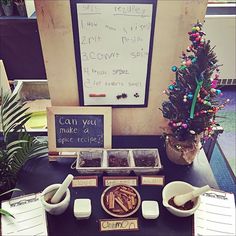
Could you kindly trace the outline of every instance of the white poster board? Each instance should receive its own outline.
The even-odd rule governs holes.
[[[82,85],[81,98],[83,105],[120,105],[143,106],[147,105],[147,101],[149,84],[149,78],[152,46],[151,45],[151,29],[154,28],[152,20],[153,10],[153,4],[123,4],[115,3],[111,4],[97,3],[76,3],[77,17],[77,28],[74,32],[74,39],[78,45],[80,53],[76,55],[77,59],[77,74],[82,77],[81,80]],[[77,30],[79,36],[76,38]]]
[[[30,0],[25,0],[25,4],[28,18],[29,17],[33,17],[32,16],[35,12],[35,6],[34,1]]]
[[[5,69],[4,64],[2,60],[0,60],[0,96],[0,98],[2,94],[1,93],[2,91],[4,94],[8,93],[12,92],[11,91],[7,75]]]
[[[120,107],[112,109],[112,135],[161,135],[164,127],[168,126],[159,108],[166,97],[162,95],[162,91],[166,89],[173,77],[173,73],[170,68],[174,65],[178,65],[180,53],[188,47],[189,41],[187,33],[191,28],[193,23],[197,21],[203,22],[207,6],[207,0],[189,1],[190,0],[178,1],[156,1],[155,36],[153,40],[152,65],[151,64],[150,88],[148,96],[148,106],[144,108],[140,108]],[[74,25],[73,9],[77,9],[75,5],[72,1],[55,1],[35,0],[36,5],[37,19],[44,58],[47,75],[51,101],[53,106],[82,106],[80,99],[80,89],[78,92],[78,76],[75,59],[75,46],[73,42],[74,35],[73,31]],[[132,4],[136,0],[130,0]],[[151,1],[145,0],[145,4]]]

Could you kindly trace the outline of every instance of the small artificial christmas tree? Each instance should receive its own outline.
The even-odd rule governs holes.
[[[182,63],[180,67],[173,66],[172,69],[176,77],[174,82],[163,92],[169,97],[169,101],[162,102],[162,110],[163,116],[169,120],[169,126],[175,138],[179,141],[194,140],[196,135],[201,134],[204,140],[212,136],[215,126],[217,125],[215,120],[217,111],[223,108],[229,100],[226,100],[225,103],[221,104],[217,101],[217,96],[223,95],[220,89],[216,89],[219,77],[219,69],[220,65],[218,65],[216,55],[210,45],[210,41],[204,38],[205,34],[202,30],[202,24],[199,22],[193,26],[192,31],[188,33],[191,44],[187,49],[187,53],[182,52]]]

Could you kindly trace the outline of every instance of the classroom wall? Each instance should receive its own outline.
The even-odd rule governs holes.
[[[198,20],[203,21],[207,6],[207,0],[192,0],[171,1],[159,0],[157,7],[153,53],[151,69],[150,86],[148,107],[144,108],[114,108],[112,111],[112,131],[113,135],[152,135],[161,134],[166,124],[159,109],[163,101],[168,98],[161,93],[169,85],[170,80],[174,79],[174,74],[171,70],[171,66],[176,65],[180,65],[180,59],[181,53],[189,44],[187,32],[191,30],[192,25]],[[41,42],[42,46],[52,105],[59,106],[59,105],[68,106],[78,106],[79,102],[73,40],[70,10],[70,5],[69,1],[55,1],[35,0],[36,9]]]
[[[211,16],[206,16],[205,20],[204,29],[206,33],[208,38],[211,42],[211,46],[216,46],[214,50],[216,54],[220,64],[224,64],[220,69],[220,79],[236,79],[236,43],[235,45],[236,39],[236,15],[209,15]]]

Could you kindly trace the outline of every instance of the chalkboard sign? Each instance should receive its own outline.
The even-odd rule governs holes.
[[[49,148],[49,152],[60,151],[77,151],[78,149],[89,148],[111,148],[111,107],[96,107],[92,108],[92,107],[87,108],[83,107],[51,107],[47,109],[48,126]]]
[[[74,40],[77,71],[80,101],[81,105],[109,105],[117,107],[122,106],[147,106],[149,88],[150,70],[156,8],[156,0],[116,1],[117,0],[105,1],[93,1],[91,2],[79,0],[71,0],[72,21]]]
[[[102,115],[55,115],[56,140],[56,147],[60,148],[65,147],[95,147],[100,148],[104,147],[104,120]]]

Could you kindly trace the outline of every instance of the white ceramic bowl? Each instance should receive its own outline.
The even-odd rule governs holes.
[[[52,198],[52,197],[60,186],[62,185],[60,184],[52,184],[45,188],[41,194],[41,201],[46,211],[53,215],[58,215],[62,214],[66,210],[69,205],[70,201],[70,191],[68,187],[67,191],[66,191],[64,199],[60,202],[56,204],[52,204],[48,203],[48,200]]]
[[[200,204],[200,197],[198,197],[192,200],[194,203],[193,208],[192,208],[189,210],[181,210],[174,207],[169,204],[168,201],[173,197],[177,195],[184,194],[192,191],[196,189],[194,186],[185,182],[179,181],[175,181],[167,184],[164,188],[162,192],[163,204],[167,209],[170,212],[174,215],[178,216],[179,217],[187,217],[191,215],[196,211]]]

